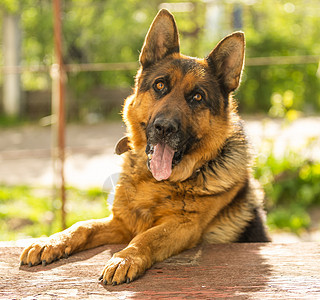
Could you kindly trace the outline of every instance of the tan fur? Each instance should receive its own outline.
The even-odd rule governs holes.
[[[105,284],[118,284],[131,281],[139,276],[154,263],[192,247],[203,241],[214,243],[223,243],[236,241],[249,223],[254,219],[254,209],[261,209],[263,196],[251,175],[251,158],[248,146],[236,108],[231,96],[225,97],[216,89],[216,105],[213,109],[202,104],[192,109],[186,100],[186,94],[191,93],[199,85],[206,85],[210,68],[209,61],[216,66],[214,76],[218,76],[228,95],[238,86],[243,65],[244,47],[243,33],[236,33],[227,37],[211,52],[208,59],[192,59],[179,53],[179,43],[177,30],[173,17],[169,12],[161,10],[149,30],[140,57],[141,67],[137,75],[134,93],[126,99],[123,111],[123,118],[126,124],[128,135],[115,150],[124,155],[123,170],[116,188],[116,194],[111,216],[105,219],[80,222],[66,230],[36,242],[25,249],[21,255],[22,264],[34,265],[41,263],[46,264],[75,252],[105,244],[118,243],[130,243],[123,250],[115,254],[107,263],[102,273],[101,278]],[[172,168],[172,174],[167,180],[157,181],[147,167],[147,156],[145,152],[147,142],[146,125],[151,126],[154,119],[164,112],[168,118],[178,118],[181,125],[180,131],[186,132],[192,128],[195,142],[179,163]],[[171,75],[171,92],[157,100],[152,89],[143,90],[150,65],[163,60],[157,71],[164,71]],[[196,66],[185,70],[181,67],[171,64],[172,61],[191,63]]]

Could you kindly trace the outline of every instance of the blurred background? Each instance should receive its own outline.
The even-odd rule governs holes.
[[[181,52],[190,56],[205,57],[221,38],[236,30],[244,30],[246,37],[246,63],[241,85],[235,96],[238,101],[240,113],[247,123],[246,129],[257,155],[255,175],[265,189],[268,224],[276,241],[320,240],[320,2],[316,0],[285,1],[269,0],[217,0],[187,1],[97,0],[60,0],[61,41],[64,70],[63,74],[65,122],[64,196],[60,194],[59,161],[56,152],[58,131],[54,129],[57,125],[55,74],[54,12],[52,0],[0,0],[0,24],[1,28],[0,71],[0,240],[12,240],[51,234],[79,220],[104,217],[110,213],[106,201],[109,192],[108,187],[103,191],[102,187],[108,176],[119,171],[122,158],[113,154],[115,143],[125,132],[120,113],[124,98],[131,93],[138,64],[139,52],[150,24],[160,8],[167,8],[174,14],[180,32]]]

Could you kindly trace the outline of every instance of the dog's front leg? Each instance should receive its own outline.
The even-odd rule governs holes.
[[[111,217],[108,218],[78,222],[69,228],[61,232],[54,234],[49,237],[38,239],[28,247],[24,249],[20,257],[21,265],[26,264],[30,266],[36,265],[41,263],[45,265],[63,257],[66,257],[73,253],[92,248],[105,244],[126,243],[130,241],[131,235],[120,220]]]
[[[128,283],[135,279],[145,272],[145,270],[151,267],[153,263],[163,260],[186,249],[194,246],[200,241],[201,231],[197,225],[189,220],[189,222],[178,221],[176,220],[166,222],[151,228],[135,237],[126,248],[119,252],[114,254],[112,258],[107,263],[100,278],[104,284],[108,284],[117,285],[125,282]]]

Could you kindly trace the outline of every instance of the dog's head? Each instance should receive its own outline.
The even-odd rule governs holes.
[[[147,164],[154,178],[160,180],[182,181],[188,178],[206,161],[214,158],[231,131],[230,121],[234,108],[230,93],[238,87],[244,62],[244,35],[240,32],[233,33],[222,40],[218,44],[206,58],[200,59],[180,55],[179,37],[175,21],[173,17],[168,11],[163,9],[156,16],[147,34],[140,56],[140,68],[137,75],[135,93],[126,99],[123,114],[128,130],[131,147],[137,151],[144,148]]]

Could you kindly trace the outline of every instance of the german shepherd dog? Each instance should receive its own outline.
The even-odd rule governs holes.
[[[21,263],[31,266],[41,264],[45,265],[76,252],[106,244],[128,243],[127,247],[115,254],[107,263],[100,277],[102,283],[115,285],[134,280],[154,264],[202,242],[213,243],[246,242],[265,242],[269,240],[264,224],[263,193],[252,176],[251,157],[242,122],[238,116],[232,94],[239,84],[244,62],[244,33],[236,32],[224,38],[205,59],[193,58],[180,54],[178,33],[174,17],[164,8],[156,16],[146,36],[139,60],[141,66],[137,74],[134,93],[125,100],[123,118],[127,127],[127,136],[118,148],[124,157],[123,169],[118,182],[111,216],[105,219],[82,221],[61,232],[40,240],[25,248],[21,256]]]

